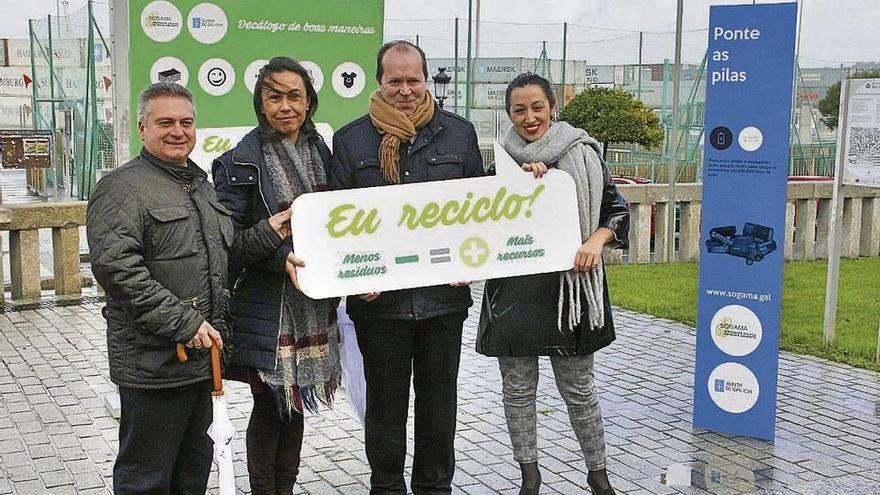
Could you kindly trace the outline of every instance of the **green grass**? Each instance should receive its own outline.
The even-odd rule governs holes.
[[[875,362],[878,326],[880,322],[880,258],[842,259],[839,281],[836,338],[832,346],[825,350],[822,342],[827,261],[807,262],[803,261],[787,262],[784,268],[780,349],[826,358],[859,367],[880,371],[880,364]],[[694,326],[696,321],[698,265],[691,263],[641,265],[607,265],[612,304],[628,309],[678,321]]]

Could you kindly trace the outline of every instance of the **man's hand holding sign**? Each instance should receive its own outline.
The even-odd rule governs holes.
[[[314,299],[354,294],[366,294],[390,290],[570,269],[581,244],[574,182],[568,174],[552,170],[539,179],[523,171],[503,149],[495,144],[496,176],[399,185],[302,195],[293,204],[291,226],[296,257],[307,262],[307,266],[300,265],[296,273],[302,292]]]

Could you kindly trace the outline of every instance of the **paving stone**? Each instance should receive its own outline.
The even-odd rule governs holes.
[[[2,460],[3,464],[7,469],[21,467],[26,467],[30,465],[32,461],[30,455],[22,449],[15,452],[4,452],[0,453],[0,460]]]
[[[40,475],[46,487],[52,489],[53,492],[56,492],[55,488],[67,485],[73,485],[73,478],[70,473],[63,469],[59,470],[51,471],[41,471]]]
[[[21,452],[25,450],[24,445],[21,440],[17,439],[8,439],[6,440],[0,440],[0,453],[5,453],[3,454]]]
[[[341,493],[340,491],[322,479],[314,482],[301,484],[301,487],[306,494],[313,495],[337,495]]]
[[[326,471],[320,474],[321,478],[325,480],[329,484],[335,487],[341,488],[344,494],[346,490],[340,487],[347,487],[350,489],[359,484],[358,480],[347,473],[337,468],[332,470]]]
[[[71,461],[87,459],[88,457],[83,449],[77,445],[76,446],[68,447],[57,448],[58,455],[60,459],[66,462]]]
[[[75,447],[80,445],[81,440],[71,433],[65,433],[51,436],[51,440],[54,446],[58,449],[62,449],[68,447]]]
[[[13,467],[7,466],[6,469],[7,478],[17,486],[19,483],[38,479],[39,477],[35,468],[31,465]]]
[[[34,459],[31,464],[36,468],[38,472],[42,473],[63,470],[65,469],[63,462],[59,459],[55,457],[44,457],[46,458]]]
[[[22,422],[16,425],[19,433],[21,434],[34,433],[42,431],[43,425],[39,421],[33,420],[35,421],[30,421]]]
[[[471,495],[493,495],[498,492],[493,488],[481,483],[477,483],[477,484],[460,487],[464,494]]]
[[[764,491],[769,494],[824,493],[819,488],[842,490],[849,486],[867,490],[880,479],[876,466],[880,450],[871,448],[880,438],[880,422],[873,409],[880,392],[879,375],[818,359],[781,353],[776,443],[771,443],[694,429],[690,426],[694,337],[694,329],[669,321],[616,309],[619,340],[597,355],[595,375],[605,419],[611,478],[621,494],[652,493],[722,494]],[[9,452],[3,446],[13,447],[24,457],[11,457],[14,468],[0,463],[0,492],[109,494],[118,424],[104,406],[104,395],[115,391],[107,373],[104,325],[97,305],[0,314],[0,452]],[[458,461],[453,493],[518,493],[519,468],[512,459],[501,402],[498,363],[473,352],[477,307],[465,326],[459,397]],[[307,417],[300,482],[295,493],[365,493],[370,474],[363,451],[363,431],[347,406]],[[539,446],[545,493],[584,493],[585,467],[547,360],[541,359],[539,369]],[[250,410],[250,394],[245,385],[229,383],[231,416],[243,433]],[[243,437],[233,441],[238,489],[248,493]],[[676,485],[660,482],[677,465],[686,466],[686,482]],[[49,491],[39,477],[47,475],[65,483]],[[410,414],[407,466],[408,481],[412,459],[412,419]],[[829,475],[839,485],[827,485]],[[665,350],[670,348],[679,349],[673,356]],[[57,473],[72,473],[69,480]]]
[[[20,495],[44,495],[47,491],[42,481],[38,479],[30,480],[16,482],[14,484],[16,493]]]

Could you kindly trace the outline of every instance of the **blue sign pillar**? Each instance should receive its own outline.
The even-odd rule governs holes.
[[[697,427],[770,440],[774,438],[783,259],[783,250],[789,150],[792,80],[797,4],[791,3],[710,7],[701,241],[693,424]]]

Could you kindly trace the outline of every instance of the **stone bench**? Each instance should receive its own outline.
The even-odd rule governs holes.
[[[79,244],[79,227],[85,224],[86,202],[59,202],[34,204],[6,205],[0,208],[0,230],[9,231],[11,297],[13,301],[39,299],[41,294],[40,263],[40,248],[39,229],[52,228],[52,240],[55,295],[81,295],[82,277],[80,267]],[[0,280],[2,280],[2,264],[0,264]],[[0,290],[0,302],[5,297]]]

